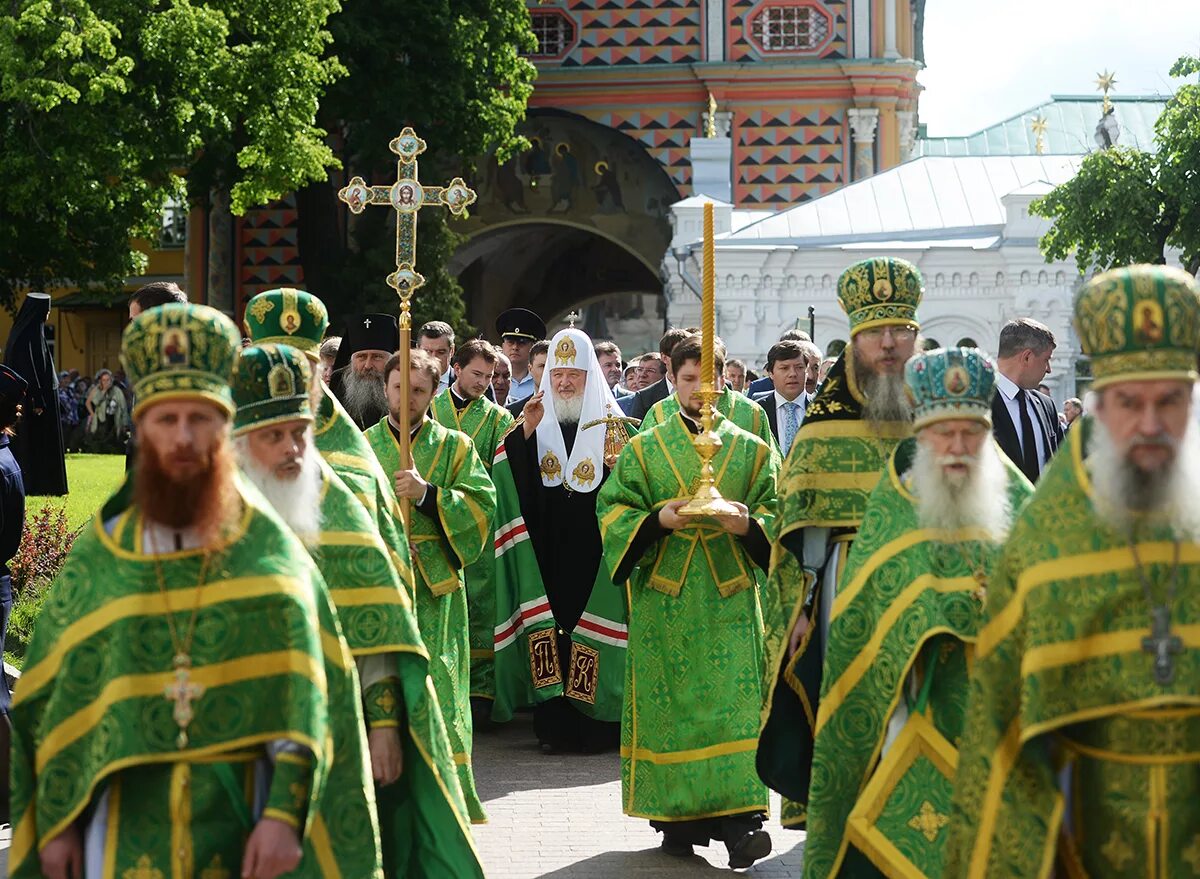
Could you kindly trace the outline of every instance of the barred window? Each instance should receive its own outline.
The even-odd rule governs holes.
[[[824,43],[829,34],[829,19],[812,6],[784,5],[767,5],[755,16],[751,24],[751,35],[764,52],[780,52],[801,51],[814,49]]]
[[[537,48],[528,56],[534,58],[557,58],[563,55],[575,40],[574,25],[567,17],[557,12],[545,11],[531,11],[532,30],[537,40]]]

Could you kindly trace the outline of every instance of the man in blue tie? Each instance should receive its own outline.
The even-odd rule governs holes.
[[[801,341],[789,339],[776,343],[768,352],[766,368],[775,388],[752,398],[763,407],[766,412],[770,428],[780,446],[781,454],[786,457],[803,420],[809,397],[805,389],[808,369],[808,359]]]

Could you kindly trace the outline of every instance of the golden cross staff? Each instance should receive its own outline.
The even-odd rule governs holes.
[[[702,463],[700,482],[692,499],[678,511],[681,516],[707,516],[732,515],[738,512],[737,507],[722,497],[716,487],[712,460],[723,444],[713,428],[715,402],[722,394],[716,390],[715,357],[715,259],[713,202],[709,201],[704,206],[704,238],[703,242],[701,388],[697,394],[702,400],[701,414],[702,418],[701,430],[694,438],[694,445]]]
[[[385,279],[400,297],[399,331],[402,417],[407,418],[409,395],[409,353],[411,342],[411,297],[426,281],[415,269],[417,253],[417,214],[423,207],[438,206],[447,207],[454,216],[461,217],[476,199],[476,193],[466,185],[461,177],[456,177],[445,187],[423,185],[419,179],[417,158],[426,150],[427,145],[411,127],[406,127],[389,144],[389,149],[398,157],[396,182],[383,186],[368,185],[361,177],[355,176],[338,193],[339,199],[347,204],[352,213],[359,214],[369,205],[390,205],[397,214],[396,270]],[[405,466],[411,466],[410,433],[406,423],[400,431],[400,454]],[[402,501],[401,508],[407,525],[408,503]]]

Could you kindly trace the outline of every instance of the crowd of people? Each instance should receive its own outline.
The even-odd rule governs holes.
[[[471,767],[474,738],[528,710],[543,752],[619,754],[624,814],[650,822],[669,858],[718,842],[738,870],[769,855],[768,789],[783,794],[783,826],[806,830],[803,877],[1183,877],[1200,867],[1200,453],[1193,399],[1200,339],[1200,287],[1190,275],[1158,265],[1117,269],[1086,282],[1073,301],[1076,334],[1093,367],[1089,408],[1072,397],[1060,412],[1043,388],[1057,340],[1045,325],[1020,317],[1002,325],[997,350],[926,348],[919,333],[923,278],[910,262],[884,257],[851,264],[837,282],[851,341],[832,353],[795,329],[770,347],[760,376],[692,328],[668,329],[656,351],[629,359],[571,325],[551,334],[537,314],[518,307],[499,316],[494,344],[429,321],[404,352],[394,315],[357,314],[333,337],[325,303],[305,290],[273,289],[249,300],[243,327],[163,283],[135,293],[121,352],[132,395],[101,374],[86,403],[90,432],[136,427],[130,478],[85,528],[45,602],[13,701],[11,876],[71,879],[83,876],[483,876],[469,826],[486,819]],[[0,381],[0,425],[11,431],[30,384],[6,370]]]

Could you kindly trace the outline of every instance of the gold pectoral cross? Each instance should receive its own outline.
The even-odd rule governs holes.
[[[193,701],[199,699],[207,689],[202,685],[190,682],[191,660],[190,656],[181,653],[174,656],[175,680],[164,689],[165,698],[174,703],[173,718],[180,729],[176,741],[178,748],[182,750],[188,746],[189,738],[187,730],[194,717]]]

